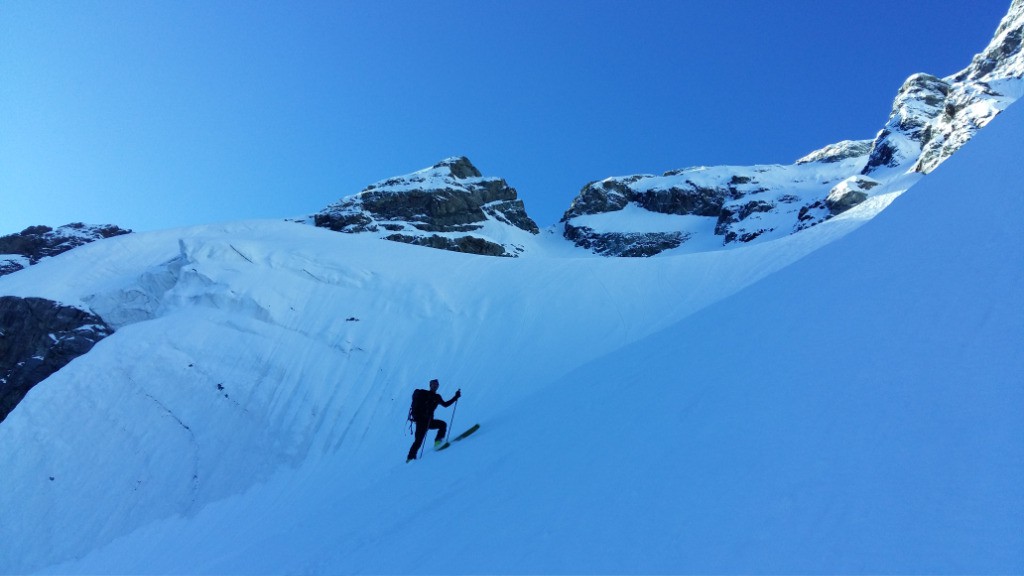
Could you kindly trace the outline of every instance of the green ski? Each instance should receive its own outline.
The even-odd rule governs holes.
[[[464,432],[457,436],[450,442],[446,442],[441,446],[437,449],[438,451],[446,449],[451,446],[451,442],[456,442],[461,440],[467,437],[475,432],[480,428],[480,424],[476,424]]]

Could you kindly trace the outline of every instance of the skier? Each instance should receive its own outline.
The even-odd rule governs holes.
[[[407,462],[415,459],[429,429],[438,429],[435,441],[435,448],[440,447],[448,429],[445,421],[433,419],[433,415],[437,406],[449,407],[461,397],[461,389],[457,390],[454,396],[449,401],[444,401],[441,395],[437,393],[439,382],[436,378],[429,382],[429,390],[418,389],[413,392],[412,403],[409,414],[409,420],[415,424],[414,441],[408,453]]]

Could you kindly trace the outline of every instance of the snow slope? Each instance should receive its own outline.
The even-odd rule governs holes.
[[[211,503],[242,492],[284,470],[319,466],[322,460],[345,468],[331,474],[333,488],[345,493],[401,464],[409,442],[403,423],[411,390],[433,376],[467,389],[460,418],[486,420],[569,370],[645,336],[754,281],[857,226],[886,205],[880,201],[831,226],[793,239],[781,248],[643,261],[609,262],[602,258],[494,259],[426,249],[283,222],[250,222],[125,236],[93,243],[0,279],[3,294],[42,297],[91,308],[119,330],[33,390],[0,428],[0,456],[13,483],[0,494],[0,508],[10,512],[0,534],[13,552],[0,560],[0,570],[20,572],[79,555],[152,521],[178,514],[195,515]]]
[[[442,252],[282,223],[257,222],[135,235],[97,242],[0,279],[0,293],[45,296],[122,317],[118,332],[33,390],[0,429],[5,488],[0,495],[0,572],[44,571],[54,573],[487,573],[844,572],[1019,573],[1024,570],[1024,363],[1017,353],[1024,338],[1021,167],[1024,109],[1010,108],[952,158],[855,233],[846,235],[882,206],[868,203],[798,235],[732,251],[641,259],[559,258],[497,259]],[[445,396],[463,388],[455,429],[480,421],[482,430],[455,448],[406,465],[403,421],[410,391],[440,377]]]
[[[1024,263],[1019,223],[1021,168],[1014,160],[1024,142],[1024,110],[1014,110],[864,229],[661,332],[584,366],[490,420],[473,441],[410,467],[400,466],[352,499],[333,495],[326,471],[295,492],[308,507],[293,515],[282,502],[271,532],[237,550],[202,527],[185,524],[177,554],[211,540],[224,547],[202,567],[208,570],[423,573],[649,573],[714,572],[1020,573],[1024,566],[1024,392],[1020,346],[1024,333],[1024,315],[1020,308]],[[975,190],[977,202],[966,207],[954,200],[965,187]],[[220,511],[228,519],[252,501]]]

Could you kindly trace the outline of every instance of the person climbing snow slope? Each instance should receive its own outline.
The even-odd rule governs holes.
[[[438,431],[435,440],[435,448],[439,447],[442,443],[447,431],[447,423],[442,420],[433,419],[434,412],[438,405],[449,407],[461,397],[461,389],[457,390],[454,396],[446,402],[438,392],[439,382],[436,378],[429,382],[429,390],[418,389],[413,392],[412,401],[409,414],[409,420],[415,424],[414,441],[408,453],[407,462],[415,459],[427,434],[428,430],[434,429]]]

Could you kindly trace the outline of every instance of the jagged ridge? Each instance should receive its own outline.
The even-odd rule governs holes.
[[[844,141],[808,154],[791,166],[703,167],[667,172],[662,176],[636,175],[606,179],[585,185],[563,217],[564,236],[579,246],[607,256],[648,256],[682,246],[693,251],[717,249],[733,244],[769,240],[800,231],[857,205],[872,195],[902,191],[939,165],[1024,92],[1024,57],[1021,52],[1024,0],[1014,0],[989,46],[962,71],[944,79],[926,74],[913,74],[899,89],[888,121],[873,140]],[[676,218],[659,218],[659,229],[642,231],[629,228],[636,215],[620,215],[628,207]]]

